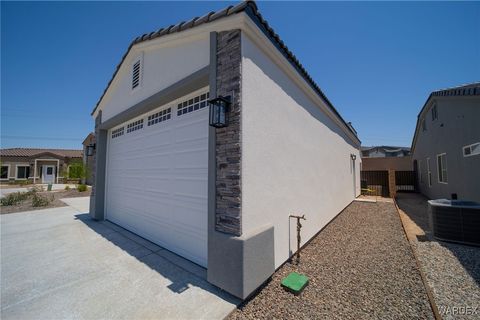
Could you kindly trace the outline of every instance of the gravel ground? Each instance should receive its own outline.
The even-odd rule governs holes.
[[[243,304],[230,315],[230,319],[286,318],[313,319],[321,318],[332,319],[434,319],[410,246],[404,234],[396,209],[392,203],[369,203],[353,202],[302,251],[302,263],[298,266],[287,263],[278,270],[256,296]],[[295,296],[281,288],[280,281],[292,271],[297,271],[310,277],[310,282],[302,294]]]
[[[443,319],[480,319],[480,248],[472,247],[450,243],[443,243],[435,241],[431,241],[421,242],[415,241],[414,246],[417,251],[422,270],[426,277],[429,286],[431,290],[440,313]],[[453,307],[459,308],[461,314],[454,314]]]
[[[408,217],[410,221],[404,219],[404,223],[413,223],[420,227],[421,234],[427,234],[427,238],[420,237],[421,242],[416,236],[409,237],[412,244],[417,253],[421,268],[426,278],[439,311],[443,319],[480,319],[480,248],[476,247],[432,240],[428,223],[426,198],[416,194],[400,194],[397,198],[398,205]],[[453,308],[459,308],[457,313]]]
[[[52,191],[38,192],[39,195],[45,196],[49,198],[50,200],[53,195],[53,200],[46,206],[37,207],[33,207],[31,198],[28,199],[16,205],[10,206],[0,206],[0,214],[6,214],[26,211],[46,209],[47,208],[63,207],[68,205],[63,202],[59,199],[65,198],[80,197],[86,197],[90,196],[91,192],[90,187],[84,192],[79,192],[75,189],[73,189],[62,191]]]

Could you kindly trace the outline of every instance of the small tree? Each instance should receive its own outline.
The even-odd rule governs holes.
[[[79,180],[86,179],[88,175],[88,168],[80,161],[75,161],[77,162],[72,162],[69,166],[68,175],[68,179],[77,179]]]

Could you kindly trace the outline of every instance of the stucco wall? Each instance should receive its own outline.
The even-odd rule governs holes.
[[[360,159],[359,146],[347,138],[345,133],[275,64],[246,36],[242,33],[242,145],[242,228],[244,232],[273,223],[274,227],[275,268],[284,262],[296,249],[296,225],[294,220],[288,217],[292,214],[305,214],[307,221],[303,222],[302,235],[302,245],[306,242],[353,200],[360,192]],[[355,154],[357,157],[354,175],[350,154]]]
[[[428,107],[425,112],[427,129],[424,133],[420,127],[413,153],[413,158],[420,166],[419,170],[422,176],[419,183],[420,191],[428,197],[433,199],[442,198],[450,198],[452,193],[457,193],[459,199],[480,201],[480,155],[463,157],[463,147],[480,141],[480,128],[479,124],[480,114],[480,96],[473,96],[463,97],[453,96],[451,97],[435,97],[430,103],[429,107],[436,101],[438,115],[438,119],[432,121],[431,113]],[[438,178],[437,155],[446,152],[448,184],[439,183]],[[430,158],[430,165],[432,176],[432,187],[428,186],[426,158]]]
[[[409,171],[413,170],[413,161],[411,156],[407,156],[403,157],[394,157],[372,158],[361,158],[362,164],[362,170],[367,171],[384,170],[388,170],[390,169],[398,171]]]
[[[102,121],[104,122],[121,112],[163,89],[164,89],[206,66],[209,65],[209,42],[208,33],[199,38],[186,42],[164,45],[161,47],[154,47],[142,50],[137,48],[131,52],[123,64],[117,77],[109,91],[102,101]],[[131,69],[132,64],[136,59],[143,55],[143,63],[141,84],[139,88],[132,90]]]

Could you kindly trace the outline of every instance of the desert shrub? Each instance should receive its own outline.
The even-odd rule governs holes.
[[[80,192],[85,192],[87,190],[87,186],[85,184],[81,184],[77,186],[77,190]]]
[[[68,186],[65,186],[64,190],[67,191],[69,191],[70,190],[70,186],[66,185]]]
[[[11,193],[0,199],[0,202],[1,206],[12,206],[22,202],[26,200],[31,194],[28,192],[13,192],[15,193]]]
[[[44,190],[43,186],[34,186],[32,187],[31,187],[27,193],[29,193],[29,195],[32,195],[38,192],[40,192],[44,191]]]
[[[32,195],[32,206],[35,207],[41,207],[48,206],[53,200],[53,195],[51,195],[50,199],[49,197],[40,195],[36,193]]]

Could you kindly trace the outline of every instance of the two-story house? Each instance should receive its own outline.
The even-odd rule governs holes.
[[[442,198],[471,200],[480,201],[480,83],[471,84],[432,92],[418,115],[417,123],[412,145],[413,163],[418,175],[418,186],[421,193],[432,199]]]

